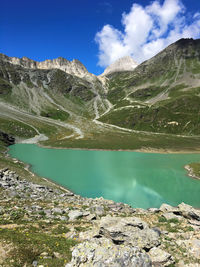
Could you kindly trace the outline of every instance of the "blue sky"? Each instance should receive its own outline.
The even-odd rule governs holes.
[[[87,68],[91,73],[100,74],[106,66],[121,56],[131,55],[136,61],[140,62],[151,57],[172,42],[182,37],[187,37],[200,38],[200,0],[168,0],[154,1],[142,0],[138,1],[122,0],[110,0],[106,1],[94,0],[9,0],[1,0],[1,6],[0,29],[0,52],[12,56],[21,57],[26,56],[35,60],[42,60],[55,58],[61,56],[71,60],[75,58],[80,60]]]

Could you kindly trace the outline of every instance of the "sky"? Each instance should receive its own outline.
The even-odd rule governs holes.
[[[135,61],[139,63],[150,58],[172,43],[181,38],[200,38],[200,0],[155,0],[153,1],[145,0],[49,0],[0,0],[1,15],[0,18],[0,52],[10,56],[21,57],[25,56],[38,61],[56,58],[61,56],[69,60],[78,59],[85,65],[89,72],[96,74],[101,74],[105,68],[119,58],[128,55],[132,56]]]

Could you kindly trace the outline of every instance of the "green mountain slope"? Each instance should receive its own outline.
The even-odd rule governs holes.
[[[199,116],[200,108],[200,40],[186,39],[182,39],[168,47],[156,56],[140,65],[132,72],[115,73],[109,76],[109,82],[108,99],[115,105],[111,111],[100,118],[101,121],[119,126],[137,130],[165,133],[192,135],[200,135],[200,121]]]

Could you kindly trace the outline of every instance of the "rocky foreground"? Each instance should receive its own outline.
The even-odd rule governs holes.
[[[182,202],[177,208],[164,204],[158,209],[154,208],[148,210],[136,209],[122,203],[117,203],[102,198],[96,199],[83,198],[55,185],[47,186],[20,179],[16,173],[4,168],[0,173],[0,266],[63,266],[67,267],[80,266],[107,266],[111,267],[132,266],[138,267],[161,266],[179,266],[196,267],[200,266],[200,211]]]

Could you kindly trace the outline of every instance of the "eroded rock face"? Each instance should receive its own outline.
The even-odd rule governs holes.
[[[15,57],[9,57],[3,54],[0,54],[0,58],[4,59],[3,60],[15,65],[19,65],[25,68],[32,69],[59,69],[67,73],[81,77],[83,77],[86,75],[93,75],[88,72],[86,68],[80,61],[75,59],[71,61],[68,60],[62,57],[59,57],[55,59],[49,60],[50,59],[40,62],[35,61],[26,57],[19,58]]]
[[[118,245],[114,245],[111,240],[105,238],[97,239],[95,238],[91,240],[82,243],[75,247],[72,253],[72,259],[71,263],[67,264],[66,267],[73,267],[77,266],[82,267],[113,267],[148,267],[152,266],[151,260],[147,254],[137,247],[133,247],[129,245],[124,246]]]

